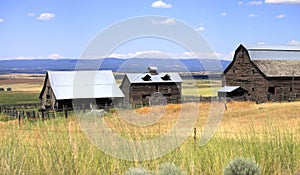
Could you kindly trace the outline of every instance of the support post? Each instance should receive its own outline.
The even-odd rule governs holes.
[[[68,113],[66,105],[64,105],[63,109],[64,107],[65,118],[68,118]]]

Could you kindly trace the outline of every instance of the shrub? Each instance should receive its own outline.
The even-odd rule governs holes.
[[[224,175],[260,175],[260,168],[258,164],[252,159],[248,159],[241,157],[243,158],[236,158],[229,162],[229,164],[225,167],[224,171]]]
[[[4,91],[4,88],[0,88],[0,91]]]
[[[165,163],[161,165],[160,164],[158,171],[158,175],[185,175],[186,173],[182,171],[180,171],[182,170],[173,163]]]
[[[12,89],[13,88],[9,87],[8,86],[7,91],[12,91]]]
[[[153,173],[149,170],[142,168],[131,168],[123,175],[153,175]]]

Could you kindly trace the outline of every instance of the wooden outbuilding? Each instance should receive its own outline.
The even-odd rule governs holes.
[[[124,101],[125,106],[130,104],[134,106],[139,105],[145,106],[158,105],[162,105],[170,103],[181,103],[181,89],[182,79],[178,73],[159,73],[157,67],[150,66],[148,69],[148,73],[126,73],[121,83],[120,87],[125,96]]]
[[[233,60],[223,73],[223,86],[238,86],[247,91],[246,98],[260,102],[271,101],[294,100],[300,100],[300,46],[282,45],[258,45],[248,46],[240,45],[235,51]]]
[[[239,86],[226,86],[222,87],[222,88],[218,90],[218,96],[221,97],[228,97],[234,99],[241,99],[242,101],[241,97],[243,97],[248,93],[247,90],[244,89]]]
[[[112,98],[123,98],[124,95],[117,85],[114,77],[112,71],[47,71],[47,72],[43,87],[39,97],[41,101],[41,108],[43,109],[60,110],[64,107],[68,108],[72,108],[75,104],[80,107],[84,106],[87,108],[89,108],[91,104],[96,104],[98,108],[102,108],[105,106],[112,106]]]

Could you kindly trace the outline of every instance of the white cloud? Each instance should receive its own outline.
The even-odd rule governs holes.
[[[260,17],[256,14],[249,14],[248,17]]]
[[[240,1],[239,0],[238,5],[243,5],[242,1]]]
[[[162,1],[162,0],[158,0],[154,2],[151,4],[151,7],[158,8],[172,8],[172,5],[170,4],[168,4]]]
[[[223,16],[226,16],[227,14],[228,13],[224,12],[219,15]]]
[[[28,13],[27,16],[31,17],[37,15],[34,13]]]
[[[128,53],[112,53],[107,56],[107,57],[116,58],[124,58],[124,59],[128,58],[132,58],[136,57],[141,58],[169,58],[171,57],[170,54],[166,53],[156,50],[150,50],[146,51],[137,51],[133,53],[132,52]]]
[[[4,22],[4,19],[2,18],[0,18],[0,23]]]
[[[295,4],[300,3],[300,0],[265,0],[265,3],[270,4]]]
[[[152,20],[153,25],[154,24],[162,24],[166,25],[175,24],[176,22],[176,20],[172,18],[170,18],[163,20],[160,21]]]
[[[287,44],[292,45],[298,45],[296,46],[300,45],[300,42],[296,40],[292,40]]]
[[[284,14],[280,14],[276,16],[276,18],[281,19],[286,17],[286,15]]]
[[[262,5],[264,3],[261,1],[252,1],[248,2],[248,5]]]
[[[257,42],[257,45],[264,45],[266,43],[264,42]]]
[[[50,59],[54,59],[67,58],[57,53],[54,53],[49,55],[46,57]]]
[[[53,19],[55,16],[55,14],[51,13],[42,13],[42,15],[41,13],[37,19],[40,20],[46,20],[47,21]]]
[[[196,31],[204,31],[206,29],[202,26],[197,28],[196,27]]]
[[[182,59],[196,58],[203,59],[225,59],[229,60],[233,58],[232,57],[230,54],[219,53],[213,52],[201,53],[195,54],[197,53],[192,52],[174,53],[169,53],[163,52],[156,50],[150,50],[146,51],[138,51],[131,53],[112,53],[106,57],[115,58],[121,58],[125,59],[130,58],[157,58],[161,59],[165,58]]]

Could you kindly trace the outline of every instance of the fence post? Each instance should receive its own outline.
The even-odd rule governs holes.
[[[18,125],[20,128],[21,122],[21,116],[20,111],[17,112],[18,120]]]
[[[34,111],[32,111],[33,118],[36,118],[36,112]]]
[[[64,105],[63,109],[64,107],[65,118],[68,118],[68,113],[66,105]]]
[[[45,110],[44,109],[40,110],[42,111],[42,121],[44,121],[45,114]]]

